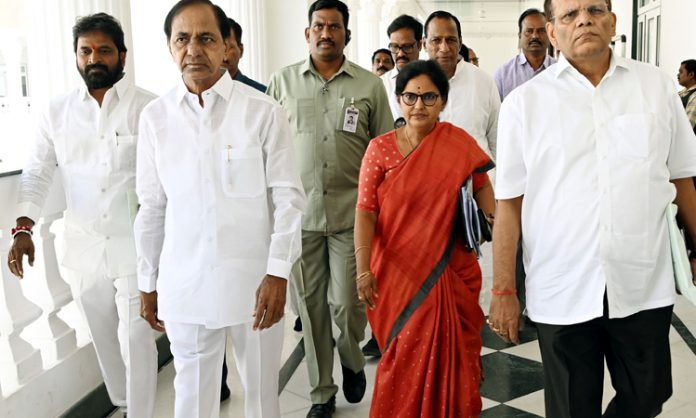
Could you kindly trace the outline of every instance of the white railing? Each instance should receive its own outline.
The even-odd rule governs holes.
[[[25,266],[25,278],[21,281],[11,274],[6,264],[8,251],[12,241],[10,229],[14,224],[14,204],[16,200],[19,175],[0,177],[0,418],[56,417],[69,408],[102,382],[94,351],[83,323],[76,311],[68,284],[63,279],[60,272],[56,247],[56,234],[62,233],[62,218],[65,205],[59,178],[54,184],[42,216],[35,228],[36,260],[33,267]]]

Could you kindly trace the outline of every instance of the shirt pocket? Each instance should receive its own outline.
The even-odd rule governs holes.
[[[627,114],[616,117],[609,125],[610,137],[614,139],[610,144],[610,152],[613,158],[618,159],[647,159],[650,155],[651,138],[657,129],[657,125],[652,114],[644,114]]]
[[[115,137],[116,147],[116,169],[120,171],[134,171],[136,164],[136,153],[137,135],[118,135]]]
[[[296,99],[287,99],[288,110],[290,108],[289,117],[290,124],[296,133],[314,133],[316,128],[315,107],[315,98],[306,98]]]
[[[609,181],[610,187],[611,220],[612,230],[625,244],[627,248],[631,248],[631,243],[638,247],[631,250],[631,257],[644,260],[647,236],[646,222],[650,222],[651,182],[655,159],[660,157],[654,152],[658,140],[669,137],[667,132],[662,131],[666,128],[658,122],[653,114],[642,113],[621,115],[608,124]]]
[[[260,147],[238,148],[227,145],[221,151],[221,173],[222,189],[226,196],[234,198],[250,198],[257,197],[263,194],[265,190],[265,178],[262,151]]]

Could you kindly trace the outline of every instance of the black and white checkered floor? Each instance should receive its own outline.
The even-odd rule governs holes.
[[[507,346],[499,340],[488,330],[484,330],[482,357],[484,368],[485,380],[481,388],[484,409],[480,417],[489,418],[505,418],[510,417],[527,418],[544,417],[542,365],[534,328],[523,330],[521,345]],[[692,418],[696,409],[696,340],[696,308],[680,298],[676,305],[670,337],[672,350],[674,393],[672,397],[665,405],[662,416],[670,418]],[[298,360],[299,365],[291,376],[281,396],[281,410],[283,418],[304,418],[310,406],[308,380],[306,366],[303,360]],[[335,418],[364,418],[369,416],[370,401],[377,360],[369,359],[366,368],[368,383],[366,399],[356,405],[347,403],[339,391]],[[171,363],[159,373],[156,418],[170,418],[173,414],[173,392],[172,383],[174,372]],[[222,405],[221,417],[243,417],[243,400],[242,389],[231,365],[229,381],[232,392],[232,398]],[[290,358],[302,335],[292,331],[292,316],[285,322],[286,336],[283,355],[285,359]],[[613,395],[609,379],[606,373],[604,401],[605,405]],[[335,356],[334,379],[341,382],[339,361]],[[228,363],[234,360],[229,352]],[[118,412],[113,417],[120,417]]]
[[[482,357],[485,379],[481,387],[481,394],[483,401],[482,418],[527,418],[544,417],[543,375],[541,359],[535,329],[530,327],[522,331],[520,344],[515,346],[503,343],[486,327],[482,334]],[[674,394],[664,406],[661,417],[674,418],[693,418],[696,414],[696,334],[696,307],[679,296],[675,307],[670,336]],[[285,338],[283,350],[284,368],[281,372],[281,383],[285,378],[288,382],[280,397],[282,418],[305,418],[310,406],[308,374],[302,351],[298,346],[302,335],[292,330],[295,317],[288,315],[285,321]],[[365,400],[358,404],[348,404],[339,389],[335,418],[365,418],[369,416],[372,390],[378,360],[369,358],[365,369],[368,383]],[[174,391],[172,385],[174,373],[173,367],[170,363],[159,374],[156,410],[156,418],[169,418],[173,416]],[[230,369],[228,383],[232,392],[231,399],[221,406],[221,418],[243,418],[243,391],[235,372],[230,344],[228,344],[228,362]],[[490,303],[490,288],[492,281],[492,271],[490,246],[484,246],[484,257],[480,260],[483,274],[483,287],[479,303],[486,314]],[[614,394],[607,371],[605,374],[603,403],[605,407]],[[334,355],[334,380],[340,385],[342,379],[339,358]],[[369,328],[365,335],[369,338]]]

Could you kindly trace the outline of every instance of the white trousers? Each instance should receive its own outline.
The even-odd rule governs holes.
[[[71,271],[69,279],[74,299],[87,324],[97,356],[102,375],[111,401],[115,406],[126,407],[129,418],[153,418],[157,378],[157,351],[154,332],[140,316],[140,295],[135,274],[114,279],[101,274],[93,274],[87,275]]]
[[[204,325],[166,322],[165,324],[172,351],[176,373],[174,381],[175,395],[175,418],[218,418],[220,414],[220,400],[222,364],[227,336],[231,337],[235,361],[245,394],[245,418],[280,418],[278,390],[280,360],[284,335],[283,320],[270,328],[261,332],[252,330],[252,322],[216,329],[208,329]]]

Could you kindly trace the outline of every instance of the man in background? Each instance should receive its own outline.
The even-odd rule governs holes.
[[[520,53],[495,71],[494,77],[500,96],[501,101],[515,88],[537,75],[556,62],[554,58],[548,55],[549,39],[546,30],[546,19],[544,13],[537,9],[531,8],[524,11],[518,19],[518,33]]]
[[[394,62],[392,58],[389,50],[382,48],[375,51],[372,56],[372,71],[374,75],[380,76],[389,71],[394,67]]]
[[[678,76],[678,82],[684,89],[679,92],[684,107],[694,132],[696,132],[696,94],[694,94],[696,91],[696,60],[690,59],[682,62],[679,69]]]
[[[400,69],[410,62],[418,60],[422,46],[423,26],[418,20],[411,16],[405,14],[398,17],[391,22],[387,29],[387,34],[389,38],[389,49],[396,66],[390,71],[380,77],[383,83],[389,99],[389,104],[394,120],[401,119],[402,115],[398,99],[395,94],[395,90],[396,78]]]
[[[227,40],[228,48],[223,63],[223,67],[226,68],[232,79],[241,82],[254,88],[265,94],[265,92],[267,87],[264,85],[242,74],[238,67],[239,62],[244,53],[244,46],[242,42],[242,28],[237,22],[230,18],[227,19],[230,26],[229,36]]]
[[[488,74],[471,63],[467,63],[459,53],[462,42],[460,21],[453,15],[445,11],[435,11],[427,18],[425,26],[425,40],[426,50],[430,58],[438,62],[449,78],[450,88],[448,103],[440,116],[440,120],[450,122],[467,131],[484,151],[494,159],[496,155],[496,142],[498,115],[500,104],[500,99],[494,81]],[[494,180],[492,172],[490,179]]]

